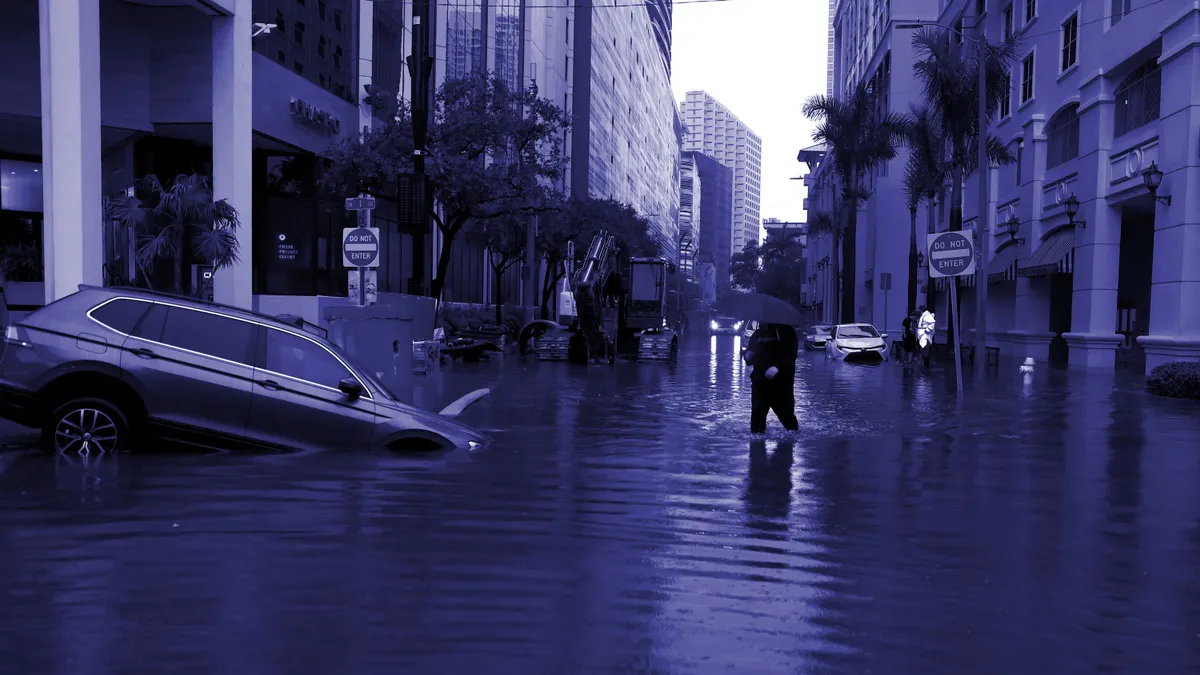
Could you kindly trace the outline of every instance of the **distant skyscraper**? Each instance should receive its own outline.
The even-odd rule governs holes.
[[[732,232],[734,221],[734,171],[713,158],[699,152],[684,152],[684,161],[694,165],[699,184],[699,205],[693,212],[698,212],[700,230],[698,251],[700,261],[711,260],[716,266],[718,284],[728,283],[730,278],[729,268],[732,255]]]
[[[684,141],[684,151],[702,152],[733,170],[733,227],[731,235],[731,253],[738,253],[750,242],[758,243],[760,236],[761,163],[762,139],[712,96],[702,91],[687,92],[683,107],[683,121],[689,132]]]

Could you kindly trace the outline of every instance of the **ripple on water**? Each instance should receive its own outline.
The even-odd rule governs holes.
[[[1200,588],[1193,579],[1200,564],[1200,458],[1189,449],[1200,426],[1196,408],[1150,400],[1124,384],[1040,370],[1031,389],[1005,371],[994,377],[987,394],[956,403],[951,375],[828,362],[812,354],[800,362],[796,391],[801,430],[786,434],[773,420],[765,440],[747,437],[749,386],[732,351],[721,343],[685,354],[677,366],[625,364],[587,369],[514,361],[446,369],[419,392],[433,408],[478,385],[497,390],[466,417],[496,439],[479,452],[419,459],[361,453],[323,453],[300,456],[122,456],[80,466],[21,452],[0,452],[0,591],[0,652],[18,673],[161,672],[165,662],[186,673],[871,672],[1186,672],[1200,661]]]

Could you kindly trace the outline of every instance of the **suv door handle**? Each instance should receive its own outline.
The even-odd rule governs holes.
[[[147,359],[155,358],[156,357],[155,353],[151,350],[146,348],[138,348],[131,350],[131,354],[132,353],[140,358]]]
[[[258,384],[263,387],[269,390],[276,391],[283,389],[278,383],[272,380],[265,380],[258,383]]]

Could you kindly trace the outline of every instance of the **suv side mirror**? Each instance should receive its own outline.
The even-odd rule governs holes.
[[[338,389],[347,395],[351,401],[356,400],[363,394],[363,385],[354,378],[344,378],[338,382]]]

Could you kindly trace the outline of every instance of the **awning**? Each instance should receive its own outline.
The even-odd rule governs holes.
[[[1028,277],[1043,276],[1053,274],[1071,274],[1073,270],[1075,238],[1075,231],[1073,227],[1065,227],[1052,232],[1048,237],[1044,239],[1040,247],[1031,257],[1026,265],[1021,266],[1018,270],[1018,275]]]
[[[1014,280],[1016,276],[1016,260],[1019,247],[1015,244],[1011,244],[999,250],[989,263],[988,272],[988,283],[994,283]]]

